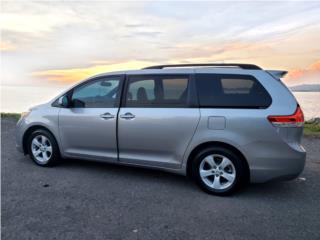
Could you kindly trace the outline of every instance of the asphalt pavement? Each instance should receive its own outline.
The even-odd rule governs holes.
[[[1,124],[1,215],[2,239],[18,240],[25,239],[49,240],[54,239],[64,240],[99,239],[184,239],[229,239],[320,239],[320,139],[310,137],[302,139],[308,154],[306,166],[300,178],[293,181],[250,185],[244,190],[230,197],[218,197],[206,194],[185,177],[159,171],[77,160],[67,160],[54,168],[44,168],[36,166],[28,157],[15,150],[15,120],[4,117]]]

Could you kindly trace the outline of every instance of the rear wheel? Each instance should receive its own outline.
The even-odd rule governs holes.
[[[50,132],[47,131],[42,129],[40,129],[35,131],[29,136],[28,141],[28,148],[29,154],[31,158],[37,165],[44,166],[50,166],[54,165],[58,162],[60,158],[58,146],[55,139]]]
[[[227,195],[232,193],[238,189],[246,183],[247,183],[246,166],[241,158],[239,157],[233,152],[228,149],[220,147],[210,147],[199,152],[192,163],[192,175],[197,184],[205,191],[212,194],[219,195]]]

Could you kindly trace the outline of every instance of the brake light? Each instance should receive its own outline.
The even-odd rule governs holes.
[[[296,110],[294,114],[286,116],[268,116],[268,120],[275,126],[286,127],[294,127],[303,126],[304,122],[304,115],[299,105],[298,105]]]

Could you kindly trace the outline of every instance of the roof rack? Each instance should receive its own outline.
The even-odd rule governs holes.
[[[229,63],[200,63],[196,64],[176,64],[160,65],[150,66],[142,69],[162,69],[166,68],[185,67],[199,67],[203,66],[212,67],[238,67],[244,69],[257,70],[261,70],[261,68],[259,66],[251,64],[247,64]]]

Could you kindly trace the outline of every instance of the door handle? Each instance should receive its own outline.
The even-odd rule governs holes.
[[[135,118],[135,117],[136,116],[131,113],[127,112],[127,113],[120,115],[120,118],[127,119],[127,120]]]
[[[101,114],[100,117],[104,119],[110,119],[116,117],[108,112],[107,113]]]

